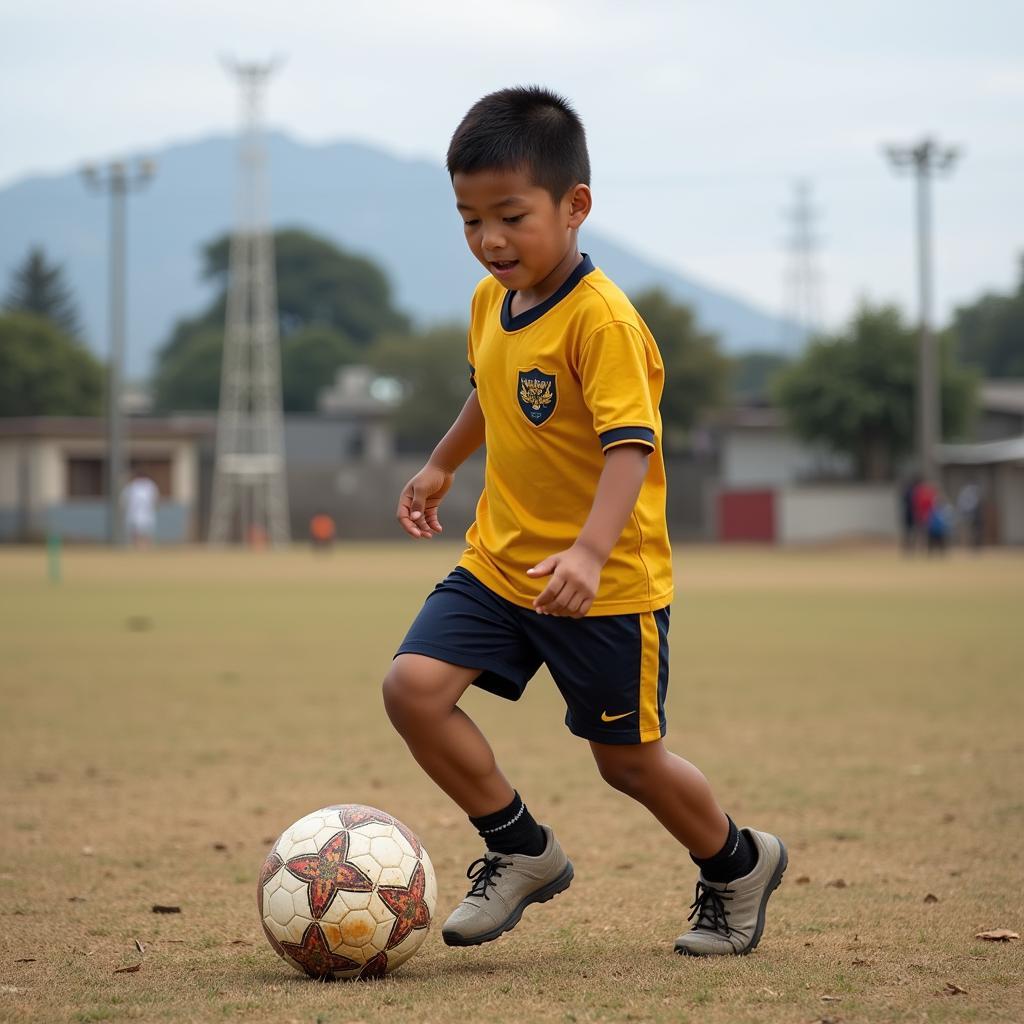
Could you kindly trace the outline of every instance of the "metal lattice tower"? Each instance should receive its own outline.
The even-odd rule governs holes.
[[[794,185],[794,203],[784,213],[792,231],[786,241],[789,256],[785,278],[785,307],[788,318],[798,325],[805,339],[818,331],[822,325],[821,279],[816,262],[816,253],[819,241],[815,233],[816,210],[812,203],[810,182],[798,181]]]
[[[236,228],[230,244],[228,292],[209,541],[219,545],[240,537],[243,543],[261,535],[274,545],[288,543],[290,533],[284,455],[281,372],[273,242],[268,216],[266,158],[261,122],[263,89],[274,65],[228,63],[228,69],[238,79],[242,92],[241,168]]]

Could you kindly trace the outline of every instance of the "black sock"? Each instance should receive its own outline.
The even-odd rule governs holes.
[[[516,792],[513,801],[506,807],[496,812],[480,817],[470,817],[470,821],[484,840],[489,850],[498,853],[537,856],[545,849],[547,840],[544,833]]]
[[[758,853],[755,844],[746,832],[738,830],[733,820],[729,817],[729,832],[725,843],[720,851],[708,858],[701,859],[691,855],[691,859],[700,867],[702,875],[709,881],[720,883],[726,883],[742,877],[750,873],[757,863]]]

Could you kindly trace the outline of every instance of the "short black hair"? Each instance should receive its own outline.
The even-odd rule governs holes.
[[[556,202],[575,184],[590,184],[590,167],[584,125],[566,98],[538,86],[516,86],[486,95],[472,106],[453,134],[447,154],[447,168],[450,175],[488,170],[526,170],[535,184],[548,190]]]

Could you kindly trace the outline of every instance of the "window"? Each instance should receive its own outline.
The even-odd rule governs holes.
[[[80,498],[96,498],[104,496],[104,462],[103,458],[75,457],[67,458],[67,479],[66,494],[69,499]]]
[[[79,499],[100,498],[106,496],[106,459],[102,457],[75,457],[66,458],[66,494],[69,499]],[[171,473],[171,458],[159,457],[132,458],[129,463],[129,478],[139,475],[150,477],[157,486],[161,499],[172,498]]]

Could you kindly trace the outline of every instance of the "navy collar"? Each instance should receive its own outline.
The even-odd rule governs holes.
[[[503,300],[500,312],[501,327],[508,332],[516,331],[533,323],[555,306],[573,290],[582,278],[594,271],[595,267],[589,256],[585,252],[582,259],[559,288],[544,301],[516,316],[511,315],[511,301],[516,292],[508,291]]]

